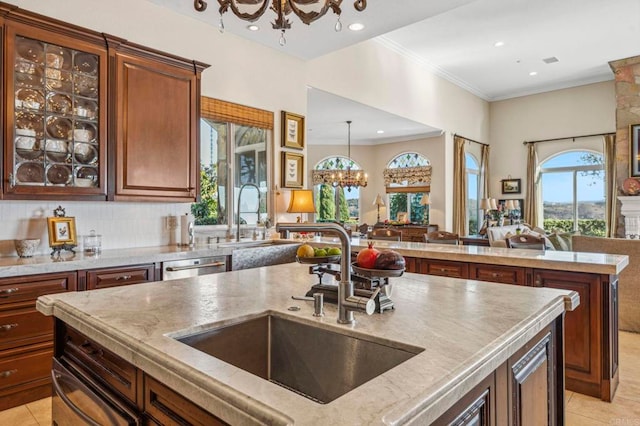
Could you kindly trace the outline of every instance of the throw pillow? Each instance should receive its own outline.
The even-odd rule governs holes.
[[[570,248],[565,239],[560,237],[560,235],[556,233],[553,233],[547,236],[556,250],[565,251],[570,251]]]

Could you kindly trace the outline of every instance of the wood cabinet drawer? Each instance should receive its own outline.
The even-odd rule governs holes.
[[[43,275],[24,276],[0,279],[0,305],[9,304],[22,304],[29,305],[34,304],[37,297],[43,295],[76,290],[76,272],[70,272],[68,273],[55,273]]]
[[[87,290],[99,289],[103,288],[147,282],[155,281],[155,268],[154,264],[146,264],[144,265],[137,265],[129,267],[123,267],[99,269],[86,271]]]
[[[449,277],[454,278],[468,278],[468,264],[464,263],[438,260],[433,260],[421,259],[419,273],[425,274]]]
[[[76,368],[107,385],[135,404],[136,400],[137,380],[136,376],[137,372],[136,367],[126,361],[85,336],[73,328],[61,324],[58,332],[62,334],[63,348],[62,357]]]
[[[150,376],[144,375],[144,412],[160,424],[168,425],[173,424],[208,425],[214,426],[228,424],[186,399],[176,392],[168,388]]]
[[[525,285],[526,281],[525,268],[521,267],[498,266],[494,265],[489,265],[471,264],[469,278],[484,281],[509,284]]]
[[[53,322],[52,317],[48,317],[40,313],[33,307],[8,310],[4,310],[0,309],[0,350],[10,347],[29,344],[44,340],[51,340],[53,333]]]
[[[50,380],[53,352],[52,342],[48,342],[9,350],[5,350],[0,353],[0,400],[6,394],[11,393],[46,383]]]

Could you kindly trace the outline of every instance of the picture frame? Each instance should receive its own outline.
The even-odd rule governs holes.
[[[51,248],[62,247],[62,248],[69,247],[73,247],[77,246],[77,238],[75,221],[74,217],[47,217],[49,244]]]
[[[305,143],[305,116],[300,115],[285,111],[281,111],[281,146],[300,150],[304,149]]]
[[[508,178],[510,179],[505,179],[501,180],[502,186],[502,194],[520,194],[521,192],[521,179],[514,179]]]
[[[629,137],[630,155],[629,159],[630,175],[632,177],[640,177],[640,124],[629,125]]]
[[[397,215],[397,222],[403,223],[407,223],[409,222],[408,217],[408,212],[398,212]]]
[[[282,152],[282,162],[281,166],[282,172],[282,188],[303,188],[303,170],[304,156],[300,154],[288,152]]]

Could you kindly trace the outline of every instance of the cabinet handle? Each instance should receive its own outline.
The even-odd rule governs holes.
[[[84,353],[90,356],[96,355],[102,358],[103,354],[103,353],[102,349],[93,348],[91,342],[87,341],[84,341],[80,346],[80,347]]]
[[[197,269],[201,268],[212,267],[225,266],[226,262],[222,261],[210,263],[203,264],[199,264],[191,265],[180,267],[168,267],[167,266],[166,271],[172,272],[193,269]]]
[[[448,271],[444,268],[440,268],[440,272],[444,272],[443,273]]]
[[[0,325],[0,331],[8,331],[12,329],[17,327],[19,325],[16,323],[11,323],[13,324],[8,324]]]
[[[542,284],[541,280],[539,276],[537,276],[534,283],[536,287],[541,287],[542,285]]]
[[[115,281],[128,280],[132,278],[132,275],[125,275],[121,276],[119,276],[115,279],[117,280]]]
[[[9,176],[8,181],[11,188],[15,187],[16,186],[16,182],[15,175],[12,173],[10,173]]]
[[[0,372],[0,378],[6,378],[18,372],[18,370],[17,369],[13,369],[11,370],[7,370]]]
[[[494,273],[496,272],[492,273],[492,277],[495,278],[500,277],[500,274],[498,273]]]
[[[6,298],[13,293],[19,291],[19,288],[6,288],[8,289],[4,289],[0,290],[0,298]]]
[[[81,418],[90,426],[100,426],[100,424],[94,421],[89,415],[85,413],[70,400],[65,392],[62,388],[59,382],[64,378],[68,381],[74,382],[79,380],[76,378],[65,374],[64,376],[60,373],[52,369],[52,382],[54,389],[54,393],[62,399],[65,405],[69,408]]]

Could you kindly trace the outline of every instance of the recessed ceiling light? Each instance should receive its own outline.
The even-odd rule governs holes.
[[[500,47],[504,46],[505,43],[503,41],[499,41],[495,43],[494,46],[495,47]]]
[[[251,31],[258,31],[260,29],[258,25],[252,24],[247,26],[247,29]]]
[[[378,129],[377,134],[383,134],[384,132],[384,130],[379,130]]]
[[[536,76],[538,73],[535,71],[533,71],[528,74],[531,76]]]
[[[360,31],[364,29],[365,28],[364,24],[360,23],[353,23],[348,26],[349,30],[354,31]]]

